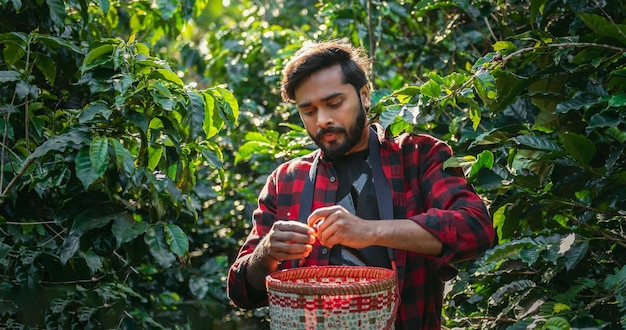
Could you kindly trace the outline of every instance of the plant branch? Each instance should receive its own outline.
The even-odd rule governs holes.
[[[5,189],[1,192],[0,197],[0,206],[3,204],[7,194],[24,174],[30,165],[35,161],[35,157],[28,157],[20,169],[9,183]]]
[[[475,73],[458,88],[451,93],[442,97],[439,101],[441,101],[458,94],[473,83],[477,78],[478,74],[481,70],[485,70],[491,71],[509,62],[514,58],[522,55],[526,53],[533,52],[537,50],[542,50],[556,48],[564,48],[573,47],[577,48],[586,47],[591,47],[602,48],[617,51],[621,53],[626,52],[626,48],[618,47],[604,44],[592,43],[586,43],[566,43],[550,44],[534,47],[526,47],[518,50],[503,57],[494,57],[490,66],[480,69]]]
[[[570,218],[577,224],[587,228],[588,229],[601,236],[610,241],[611,241],[620,246],[626,248],[626,241],[620,238],[610,235],[603,231],[593,227],[586,223],[574,217]]]
[[[617,28],[618,32],[625,38],[626,38],[626,35],[616,22],[613,19],[604,9],[597,0],[593,0],[596,5],[613,25]]]

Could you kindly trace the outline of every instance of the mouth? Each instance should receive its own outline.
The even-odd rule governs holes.
[[[336,141],[338,139],[338,135],[345,132],[341,128],[333,127],[331,127],[318,132],[317,137],[317,139],[321,141],[325,141],[329,143]]]
[[[330,142],[335,141],[337,137],[337,133],[333,132],[329,132],[329,133],[322,134],[322,137],[325,141]]]

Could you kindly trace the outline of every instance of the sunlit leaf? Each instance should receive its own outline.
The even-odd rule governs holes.
[[[84,59],[81,70],[85,72],[105,63],[106,63],[112,60],[112,56],[114,48],[114,46],[110,44],[104,44],[90,51]]]
[[[236,156],[235,161],[235,165],[242,161],[248,160],[252,155],[256,153],[261,154],[266,154],[272,149],[272,145],[270,143],[261,141],[249,141],[241,145],[238,150]]]

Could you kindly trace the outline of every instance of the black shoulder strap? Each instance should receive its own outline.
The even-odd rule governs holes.
[[[394,219],[392,193],[389,183],[384,174],[380,157],[380,143],[378,140],[376,129],[370,128],[369,141],[369,151],[370,165],[372,169],[379,211],[379,215],[381,219]],[[312,164],[308,174],[304,182],[303,188],[301,196],[298,220],[303,223],[307,223],[308,216],[311,212],[313,199],[313,195],[315,190],[315,182],[320,155],[318,152]],[[394,260],[395,258],[392,248],[388,250],[390,260]],[[294,259],[292,267],[296,267],[298,261]]]

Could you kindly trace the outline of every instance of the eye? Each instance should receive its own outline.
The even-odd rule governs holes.
[[[338,101],[334,101],[330,103],[329,102],[329,106],[332,108],[336,108],[340,107],[343,102],[343,100],[336,100]]]
[[[315,109],[311,109],[307,108],[308,109],[301,109],[300,112],[302,116],[311,116],[315,113]]]

